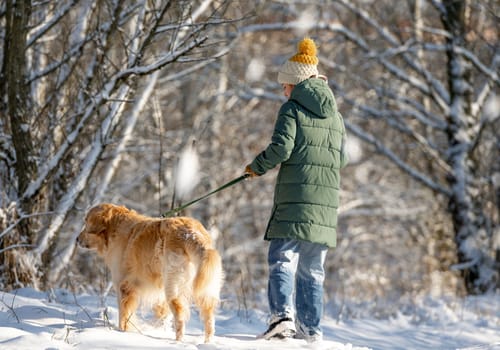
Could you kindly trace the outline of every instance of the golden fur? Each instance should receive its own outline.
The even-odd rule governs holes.
[[[211,341],[214,334],[214,312],[219,300],[219,294],[223,277],[220,255],[213,247],[210,235],[199,221],[188,217],[160,218],[146,217],[124,207],[105,203],[91,208],[86,215],[84,227],[78,238],[78,243],[81,247],[95,250],[104,260],[111,273],[112,281],[117,293],[119,309],[119,329],[125,331],[130,330],[132,326],[130,320],[141,301],[146,301],[152,294],[160,292],[162,296],[161,301],[155,304],[153,309],[157,317],[162,318],[172,311],[177,340],[182,340],[189,314],[191,300],[198,306],[205,329],[205,342]]]

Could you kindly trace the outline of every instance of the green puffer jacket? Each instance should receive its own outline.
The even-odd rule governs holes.
[[[275,189],[273,211],[265,235],[266,240],[277,238],[291,238],[324,244],[330,247],[336,247],[337,210],[339,203],[340,170],[347,162],[344,150],[345,129],[342,117],[338,111],[333,93],[324,80],[317,78],[310,78],[295,86],[288,101],[282,105],[279,112],[271,142],[264,151],[259,154],[249,166],[254,172],[261,175],[281,163]]]

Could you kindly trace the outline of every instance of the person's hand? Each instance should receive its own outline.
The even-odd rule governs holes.
[[[255,177],[260,176],[254,172],[251,168],[250,165],[247,165],[245,168],[245,174],[248,174],[250,178],[251,178]]]

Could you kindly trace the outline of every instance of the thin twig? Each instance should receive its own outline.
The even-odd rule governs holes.
[[[83,306],[78,303],[77,298],[75,293],[73,291],[73,296],[76,307],[77,306],[85,313],[91,322],[93,322],[93,320],[91,316],[88,312]]]
[[[20,222],[24,220],[32,217],[46,215],[50,215],[54,213],[55,212],[52,211],[48,212],[36,213],[25,215],[24,215],[18,219],[15,223],[12,224],[3,231],[0,234],[0,239],[11,231],[18,225],[20,224]]]
[[[12,300],[12,305],[9,306],[4,300],[5,293],[2,297],[1,301],[9,310],[16,319],[17,321],[17,323],[21,323],[21,322],[14,309],[14,305],[15,299],[17,295],[17,291],[16,291]]]
[[[0,250],[0,254],[5,252],[6,251],[13,249],[15,249],[23,247],[35,247],[35,245],[31,244],[14,244],[16,245],[12,245]]]

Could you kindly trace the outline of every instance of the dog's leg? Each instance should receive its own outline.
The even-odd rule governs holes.
[[[120,330],[125,331],[130,330],[132,325],[131,318],[133,316],[138,305],[138,297],[137,293],[129,281],[124,281],[120,284],[119,295],[119,326]]]
[[[160,302],[153,306],[153,310],[156,318],[160,320],[161,320],[167,317],[169,313],[170,312],[169,307],[167,302]]]
[[[189,316],[189,311],[187,303],[182,298],[176,297],[176,298],[169,300],[169,305],[174,317],[174,322],[176,334],[176,340],[181,342],[184,335],[185,329],[185,324]]]
[[[199,297],[196,303],[200,311],[200,316],[204,322],[205,338],[205,343],[212,342],[215,331],[215,326],[214,313],[219,300],[211,297]]]

